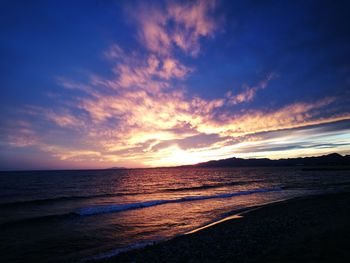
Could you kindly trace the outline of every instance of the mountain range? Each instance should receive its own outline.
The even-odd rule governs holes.
[[[350,166],[350,155],[343,156],[337,153],[333,153],[331,154],[313,157],[306,157],[290,158],[280,159],[256,158],[248,159],[238,158],[234,157],[226,159],[214,160],[200,163],[192,165],[180,166],[183,167],[253,167],[262,166],[266,167],[283,166],[333,166]]]

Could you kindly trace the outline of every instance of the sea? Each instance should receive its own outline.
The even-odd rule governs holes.
[[[304,171],[302,167],[244,168],[185,168],[178,168],[87,170],[0,172],[0,262],[89,262],[114,256],[121,252],[155,243],[185,234],[244,210],[262,205],[298,197],[344,191],[350,187],[350,171]]]

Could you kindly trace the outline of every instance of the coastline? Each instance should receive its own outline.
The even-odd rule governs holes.
[[[264,205],[250,208],[234,213],[230,216],[175,238],[137,249],[124,252],[112,257],[103,259],[97,262],[233,262],[297,262],[350,262],[350,245],[348,241],[350,237],[350,211],[346,208],[350,206],[350,192],[342,192],[322,195],[302,197],[279,201]]]

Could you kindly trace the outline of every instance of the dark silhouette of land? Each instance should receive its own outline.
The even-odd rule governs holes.
[[[249,159],[237,158],[235,157],[226,159],[216,160],[200,163],[194,165],[180,166],[183,167],[215,167],[213,168],[222,167],[263,167],[286,166],[295,166],[306,167],[305,170],[344,170],[350,170],[350,155],[343,156],[337,153],[336,153],[326,155],[314,157],[306,157],[290,158],[274,160],[266,158]]]

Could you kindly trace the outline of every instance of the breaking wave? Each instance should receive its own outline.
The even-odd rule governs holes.
[[[230,197],[246,195],[258,193],[271,192],[282,191],[282,188],[278,187],[272,188],[265,188],[249,190],[236,192],[232,193],[212,195],[200,196],[189,196],[177,199],[169,199],[153,200],[142,202],[133,203],[125,204],[115,204],[109,205],[88,207],[82,208],[76,211],[76,214],[83,216],[87,216],[99,214],[117,212],[154,206],[171,203],[177,203],[193,201],[202,200],[224,198],[230,198]]]

